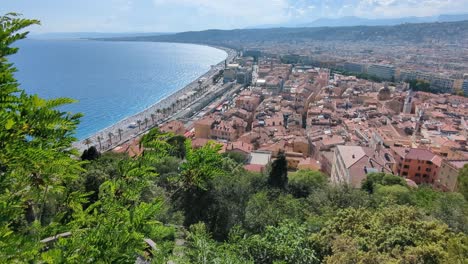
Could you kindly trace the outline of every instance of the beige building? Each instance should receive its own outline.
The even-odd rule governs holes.
[[[183,123],[177,120],[173,120],[173,121],[168,122],[161,125],[160,130],[163,132],[171,132],[177,135],[184,135],[185,131],[185,128]]]
[[[447,191],[457,191],[457,183],[459,172],[464,166],[464,165],[468,164],[468,160],[444,160],[440,168],[438,173],[436,187],[442,190]]]
[[[199,120],[195,122],[194,126],[195,130],[195,137],[198,138],[203,138],[207,139],[211,137],[210,136],[211,127],[214,121],[214,119],[209,117],[205,117],[205,118]]]
[[[348,184],[357,188],[361,187],[361,183],[367,176],[367,174],[375,172],[381,172],[392,173],[392,168],[395,161],[388,151],[380,147],[372,148],[356,146],[337,146],[334,153],[334,160],[331,175],[331,179],[333,183]]]
[[[255,111],[256,107],[257,108],[261,101],[259,96],[257,95],[252,94],[252,92],[243,92],[237,99],[235,103],[236,103],[236,107],[244,109],[251,112]]]
[[[294,139],[293,146],[293,151],[298,153],[302,153],[305,157],[309,156],[310,145],[308,141],[305,137],[297,137]]]
[[[213,122],[210,131],[210,137],[214,139],[219,139],[231,141],[235,141],[242,135],[246,132],[248,123],[241,119],[233,116],[230,120],[224,120]]]

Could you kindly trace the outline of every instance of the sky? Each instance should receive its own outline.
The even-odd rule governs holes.
[[[443,14],[453,14],[468,13],[468,0],[0,0],[0,14],[15,12],[21,13],[28,18],[35,18],[41,20],[42,25],[34,27],[31,31],[36,33],[55,32],[174,32],[209,29],[225,29],[242,28],[263,25],[289,23],[306,23],[322,17],[334,18],[345,16],[356,16],[368,18],[390,18],[410,16],[429,16]]]

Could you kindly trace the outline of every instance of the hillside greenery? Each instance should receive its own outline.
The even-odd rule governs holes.
[[[57,107],[74,101],[63,98],[48,100],[24,92],[14,78],[15,68],[7,59],[19,49],[10,47],[14,42],[26,37],[25,28],[39,22],[22,18],[15,13],[0,17],[0,260],[4,263],[134,263],[137,258],[159,263],[239,263],[468,263],[468,216],[466,171],[462,172],[461,193],[441,193],[427,187],[411,188],[397,176],[379,173],[369,175],[361,189],[331,185],[326,176],[316,171],[288,172],[282,155],[263,173],[251,173],[244,170],[241,157],[219,154],[221,147],[213,142],[197,149],[192,148],[190,140],[154,129],[142,138],[143,155],[133,158],[122,154],[108,153],[98,154],[93,146],[82,155],[71,148],[80,115],[63,112]],[[143,240],[150,239],[157,245],[153,249]],[[52,236],[49,242],[40,240]],[[53,238],[58,234],[68,235]]]

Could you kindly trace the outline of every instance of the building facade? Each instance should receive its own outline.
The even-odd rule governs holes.
[[[468,79],[465,79],[463,82],[462,86],[462,90],[463,90],[465,96],[468,96]]]
[[[392,153],[395,159],[395,164],[393,169],[394,173],[398,175],[411,180],[418,184],[423,184],[423,183],[432,185],[436,183],[438,173],[443,159],[439,156],[426,149],[392,147]]]
[[[379,172],[392,173],[392,168],[395,162],[393,158],[387,150],[378,145],[378,147],[374,148],[355,146],[337,146],[334,152],[334,159],[331,174],[331,179],[333,183],[342,184],[349,184],[349,185],[357,188],[361,186],[362,181],[366,178],[369,173]]]
[[[438,174],[436,187],[444,191],[450,191],[452,192],[457,190],[458,175],[461,169],[467,164],[468,164],[468,160],[444,160],[441,165]]]
[[[345,62],[343,66],[343,69],[348,72],[359,73],[363,73],[364,71],[364,65],[358,63],[346,62]]]
[[[453,79],[429,73],[417,71],[405,70],[403,69],[399,71],[399,80],[402,81],[421,80],[430,83],[430,88],[438,92],[445,93],[453,93],[455,85],[455,80]]]
[[[381,79],[387,80],[391,80],[395,78],[395,67],[391,65],[386,65],[372,64],[368,66],[367,73],[370,75],[375,76]]]

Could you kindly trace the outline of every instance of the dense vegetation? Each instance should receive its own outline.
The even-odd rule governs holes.
[[[360,73],[350,72],[338,69],[333,69],[333,72],[347,76],[355,76],[360,79],[370,80],[371,81],[378,82],[382,82],[383,80],[377,76],[365,73]],[[392,82],[395,80],[391,80]]]
[[[410,80],[406,82],[409,84],[410,89],[411,89],[414,91],[418,91],[434,93],[438,93],[440,92],[438,89],[432,88],[429,82],[422,80]]]
[[[288,174],[283,154],[263,174],[251,173],[243,170],[242,159],[235,155],[219,155],[220,146],[212,143],[198,149],[192,149],[190,141],[180,136],[153,130],[142,139],[143,155],[135,158],[113,153],[100,154],[92,147],[81,156],[69,147],[80,116],[59,111],[57,107],[72,100],[66,99],[45,100],[33,95],[24,94],[13,76],[14,69],[6,57],[17,52],[10,45],[27,35],[20,30],[38,21],[22,19],[13,13],[0,18],[0,259],[6,263],[134,263],[137,257],[150,258],[155,263],[165,263],[170,260],[178,263],[468,263],[468,241],[467,172],[463,170],[459,193],[441,193],[425,187],[413,189],[397,176],[381,174],[371,174],[360,189],[331,185],[325,176],[315,171],[300,171]],[[64,233],[68,234],[49,242],[40,242],[44,238]],[[153,250],[144,241],[147,237],[157,244]]]

